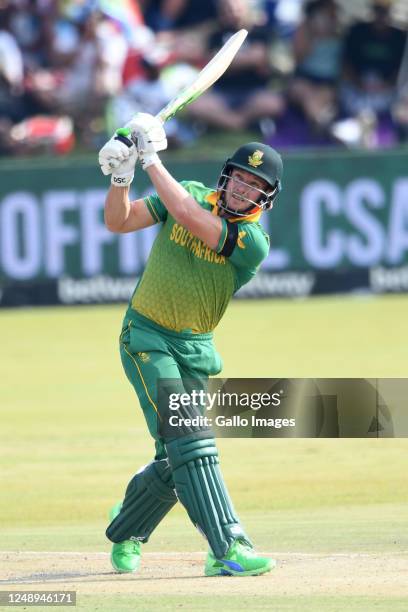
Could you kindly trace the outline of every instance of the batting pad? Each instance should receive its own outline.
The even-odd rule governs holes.
[[[146,543],[150,535],[164,517],[175,504],[177,499],[174,489],[174,484],[170,467],[167,458],[159,461],[154,461],[148,465],[134,476],[128,485],[120,514],[111,522],[106,531],[106,535],[111,541],[116,543],[133,538]]]
[[[185,507],[191,520],[201,532],[205,535],[216,558],[222,558],[234,540],[239,539],[253,546],[243,530],[237,517],[223,480],[219,467],[218,452],[213,437],[203,437],[203,432],[190,434],[167,443],[166,447],[178,498]]]

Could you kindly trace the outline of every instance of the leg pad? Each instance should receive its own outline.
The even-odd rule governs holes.
[[[116,543],[133,538],[145,543],[153,531],[177,501],[171,469],[167,459],[154,461],[133,477],[127,488],[121,511],[108,527],[106,533],[109,540]]]
[[[210,437],[203,438],[202,433],[189,435],[167,442],[166,447],[178,498],[185,507],[192,521],[207,539],[215,557],[222,558],[235,540],[239,539],[251,545],[250,541],[241,527],[226,488],[219,467],[218,453],[214,439]]]

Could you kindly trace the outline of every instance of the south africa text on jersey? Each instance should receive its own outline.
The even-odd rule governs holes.
[[[221,264],[225,264],[225,257],[218,254],[193,235],[192,233],[179,224],[175,223],[172,228],[170,236],[170,240],[173,241],[180,246],[190,250],[197,257],[208,261],[212,263]]]

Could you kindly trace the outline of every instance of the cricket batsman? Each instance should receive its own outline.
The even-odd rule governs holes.
[[[151,115],[139,112],[125,127],[118,130],[99,152],[99,163],[104,174],[111,174],[111,185],[105,202],[105,222],[108,229],[116,233],[133,232],[157,223],[161,225],[143,274],[130,300],[120,336],[120,353],[125,372],[136,392],[156,448],[154,460],[135,474],[128,484],[123,501],[112,509],[106,535],[113,544],[111,559],[114,569],[120,572],[135,572],[139,566],[142,545],[178,500],[183,504],[192,522],[205,537],[210,547],[204,569],[206,576],[246,576],[264,574],[275,566],[275,560],[257,555],[234,509],[221,473],[215,441],[209,429],[195,427],[176,436],[161,435],[159,426],[158,379],[174,379],[183,385],[185,379],[205,380],[221,371],[222,362],[213,344],[213,331],[222,317],[233,294],[253,277],[269,251],[269,241],[259,222],[262,211],[271,209],[281,188],[282,160],[275,150],[264,144],[253,142],[240,147],[225,163],[221,171],[216,192],[199,182],[175,180],[161,162],[157,153],[168,146],[162,122]],[[138,159],[154,187],[156,194],[134,201],[129,200],[129,189]]]

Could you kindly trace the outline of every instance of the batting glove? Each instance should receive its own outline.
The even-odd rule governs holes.
[[[132,138],[137,140],[137,150],[144,170],[146,170],[150,165],[161,162],[156,152],[167,149],[167,139],[163,125],[160,120],[152,115],[145,113],[137,113],[133,119],[124,126],[131,130]]]
[[[103,174],[107,175],[111,174],[111,183],[116,186],[122,187],[130,185],[133,179],[135,167],[138,157],[137,149],[131,138],[131,130],[127,128],[122,128],[117,130],[115,134],[102,148],[99,153],[99,162]]]

